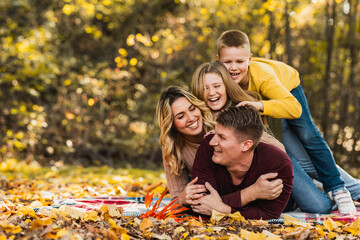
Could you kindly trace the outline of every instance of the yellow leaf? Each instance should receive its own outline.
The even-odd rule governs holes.
[[[98,212],[97,212],[93,210],[86,212],[85,213],[83,217],[83,220],[86,221],[99,221],[100,219],[98,215]]]
[[[326,236],[326,234],[322,229],[318,228],[317,231],[318,234],[322,237]]]
[[[360,230],[360,218],[357,219],[353,222],[351,223],[349,227],[354,229],[355,230]]]
[[[258,233],[252,232],[242,229],[241,229],[240,233],[242,238],[250,240],[259,240],[267,238],[265,237],[267,236],[263,233]]]
[[[229,216],[229,217],[237,221],[244,222],[242,223],[247,223],[246,219],[242,216],[240,212],[236,212],[232,214],[227,215]]]
[[[2,222],[1,221],[0,226],[4,231],[5,229],[5,232],[10,232],[14,234],[20,233],[22,230],[23,229],[19,226],[15,226],[12,224],[8,225],[6,222]]]
[[[99,208],[105,213],[109,212],[108,211],[108,208],[106,204],[104,204]]]
[[[112,229],[116,229],[117,227],[117,226],[114,220],[110,218],[109,220],[110,228]]]
[[[336,222],[334,221],[330,218],[327,219],[327,220],[323,222],[324,227],[329,231],[331,231],[342,225],[340,222]]]
[[[150,219],[146,218],[140,223],[140,231],[142,231],[154,225],[153,224],[153,223]]]
[[[216,210],[212,210],[212,214],[210,220],[212,224],[216,224],[217,223],[223,218],[227,215],[226,214],[217,212]]]
[[[177,227],[174,231],[174,235],[176,235],[182,232],[186,231],[184,227],[180,226],[181,227]]]
[[[330,231],[329,232],[327,235],[328,238],[331,239],[336,238],[338,234],[334,232]]]
[[[61,238],[62,237],[68,233],[68,230],[66,229],[62,229],[58,231],[56,235],[57,238]]]
[[[124,233],[125,234],[121,234],[121,240],[130,240],[130,236],[128,234]]]
[[[284,214],[284,224],[288,225],[288,224],[296,222],[301,222],[301,220],[291,216],[287,214]]]
[[[188,232],[184,232],[186,233],[182,233],[184,234],[182,235],[185,240],[186,238],[189,234]]]
[[[30,207],[27,206],[23,206],[19,208],[17,212],[18,212],[18,215],[22,216],[27,215],[25,216],[30,216],[36,218],[36,215],[34,210]]]
[[[192,226],[201,227],[204,225],[198,221],[194,219],[192,219],[188,222],[188,226]]]
[[[50,218],[37,218],[39,219],[35,219],[32,223],[31,227],[30,228],[31,231],[36,229],[44,225],[49,225],[53,223],[53,220]]]

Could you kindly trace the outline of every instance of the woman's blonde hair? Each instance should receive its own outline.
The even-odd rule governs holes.
[[[201,100],[205,101],[204,96],[205,91],[204,82],[205,74],[212,73],[217,75],[222,78],[223,82],[225,86],[228,97],[227,101],[223,109],[225,109],[233,105],[243,101],[260,101],[261,97],[258,93],[242,89],[234,80],[232,80],[230,75],[225,66],[219,61],[204,63],[197,67],[192,77],[192,91],[195,96]]]
[[[190,93],[180,87],[174,86],[170,87],[162,93],[159,100],[157,104],[156,115],[157,119],[161,132],[159,140],[160,146],[162,150],[164,159],[170,166],[172,172],[177,175],[181,174],[185,166],[185,164],[181,156],[181,150],[184,145],[184,138],[181,133],[179,133],[173,124],[174,120],[173,115],[171,110],[171,106],[178,98],[184,97],[192,104],[200,110],[203,121],[203,132],[205,133],[213,129],[215,125],[210,111],[204,102],[200,100]]]

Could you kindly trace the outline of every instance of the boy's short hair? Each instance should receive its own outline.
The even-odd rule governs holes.
[[[239,30],[230,30],[223,32],[220,36],[217,41],[217,51],[220,57],[220,51],[222,48],[229,47],[242,47],[247,46],[250,50],[250,42],[248,37],[247,34]]]
[[[219,114],[216,120],[217,123],[223,126],[228,128],[232,128],[239,139],[240,143],[242,141],[249,140],[249,139],[253,141],[253,145],[250,150],[254,149],[258,144],[263,133],[264,128],[262,120],[260,115],[258,111],[255,107],[251,106],[241,106],[239,107],[226,109]]]

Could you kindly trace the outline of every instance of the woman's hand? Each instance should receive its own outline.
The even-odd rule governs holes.
[[[262,112],[264,111],[264,107],[262,102],[260,101],[256,102],[250,101],[243,101],[239,103],[235,106],[237,107],[241,106],[245,106],[250,105],[254,107],[259,111]]]
[[[212,210],[215,210],[221,213],[231,213],[231,207],[225,204],[216,190],[209,183],[205,183],[207,190],[211,193],[204,196],[200,199],[198,200],[196,205],[192,205],[191,207],[193,210],[195,212],[206,215],[210,215],[212,214]]]
[[[207,190],[205,186],[204,185],[194,184],[197,182],[198,178],[199,177],[197,177],[190,181],[182,192],[179,196],[178,201],[181,204],[185,204],[192,205],[197,203],[195,202],[203,196],[203,195]]]
[[[211,130],[205,134],[203,138],[204,138],[209,135],[211,134],[215,134],[215,130]]]

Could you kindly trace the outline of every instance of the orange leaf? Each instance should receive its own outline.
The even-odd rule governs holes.
[[[153,226],[153,223],[149,218],[145,218],[140,224],[140,231],[142,231],[152,226]]]
[[[154,193],[150,195],[148,191],[145,198],[145,205],[147,209],[149,209],[153,198]]]

